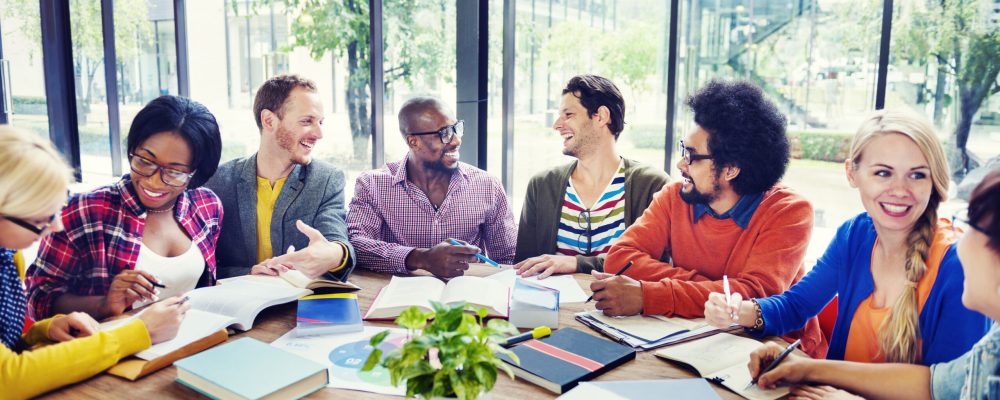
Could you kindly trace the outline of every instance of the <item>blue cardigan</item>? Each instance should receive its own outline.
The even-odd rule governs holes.
[[[785,293],[758,300],[765,324],[762,332],[752,332],[760,336],[780,335],[801,328],[809,318],[816,316],[835,296],[839,295],[837,318],[831,338],[827,359],[843,359],[851,322],[860,303],[871,295],[875,288],[871,272],[871,256],[876,237],[873,221],[867,213],[862,213],[843,224],[814,268]],[[922,341],[923,365],[949,361],[962,355],[989,331],[991,322],[986,316],[968,309],[961,303],[964,275],[954,244],[950,245],[941,262],[936,279],[919,317],[919,325]]]

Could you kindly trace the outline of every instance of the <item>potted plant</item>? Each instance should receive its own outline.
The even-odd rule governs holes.
[[[492,319],[484,323],[487,312],[484,308],[476,308],[461,302],[446,304],[432,302],[433,312],[425,312],[416,307],[411,307],[401,313],[394,323],[408,329],[410,338],[403,346],[389,353],[385,358],[378,346],[390,332],[384,331],[372,337],[370,343],[373,349],[366,361],[363,370],[368,371],[380,364],[390,372],[390,379],[394,386],[405,380],[407,397],[419,396],[424,398],[455,397],[465,400],[475,399],[492,389],[497,378],[497,369],[501,369],[513,379],[513,370],[496,355],[501,352],[517,362],[517,356],[500,345],[509,334],[517,333],[517,329],[506,320]]]

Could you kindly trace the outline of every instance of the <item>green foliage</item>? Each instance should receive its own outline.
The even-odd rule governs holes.
[[[496,319],[483,323],[487,313],[485,309],[468,306],[463,302],[444,304],[432,302],[433,312],[425,312],[416,307],[411,307],[403,312],[395,321],[397,325],[407,328],[412,336],[402,347],[391,352],[383,358],[382,352],[378,347],[388,335],[388,330],[371,337],[370,344],[373,348],[362,370],[369,371],[379,364],[389,370],[391,382],[396,385],[405,380],[408,397],[419,396],[426,398],[454,396],[464,400],[475,399],[481,393],[490,391],[496,382],[498,367],[513,378],[513,371],[496,354],[502,353],[517,361],[516,355],[499,345],[507,335],[517,333],[516,329],[507,321]]]
[[[663,123],[657,124],[627,124],[624,131],[620,135],[619,140],[629,140],[638,148],[642,148],[662,150],[666,139],[666,129]]]
[[[842,162],[847,159],[852,136],[848,133],[826,133],[807,131],[789,131],[788,136],[791,143],[791,150],[792,158],[799,159],[838,162]]]

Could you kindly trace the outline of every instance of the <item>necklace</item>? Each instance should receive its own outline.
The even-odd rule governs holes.
[[[156,209],[147,209],[147,212],[156,214],[165,213],[170,211],[174,208],[174,204],[169,207],[164,209],[154,210]]]

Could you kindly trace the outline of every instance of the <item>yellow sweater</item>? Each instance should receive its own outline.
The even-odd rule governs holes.
[[[143,322],[138,319],[113,330],[107,331],[100,331],[91,336],[60,343],[55,343],[48,338],[48,330],[55,316],[35,323],[22,338],[33,348],[19,354],[4,346],[0,346],[0,386],[3,390],[2,397],[18,399],[32,397],[62,386],[81,381],[99,373],[112,366],[121,359],[151,346],[149,334]],[[23,278],[23,259],[16,257],[15,262]]]

